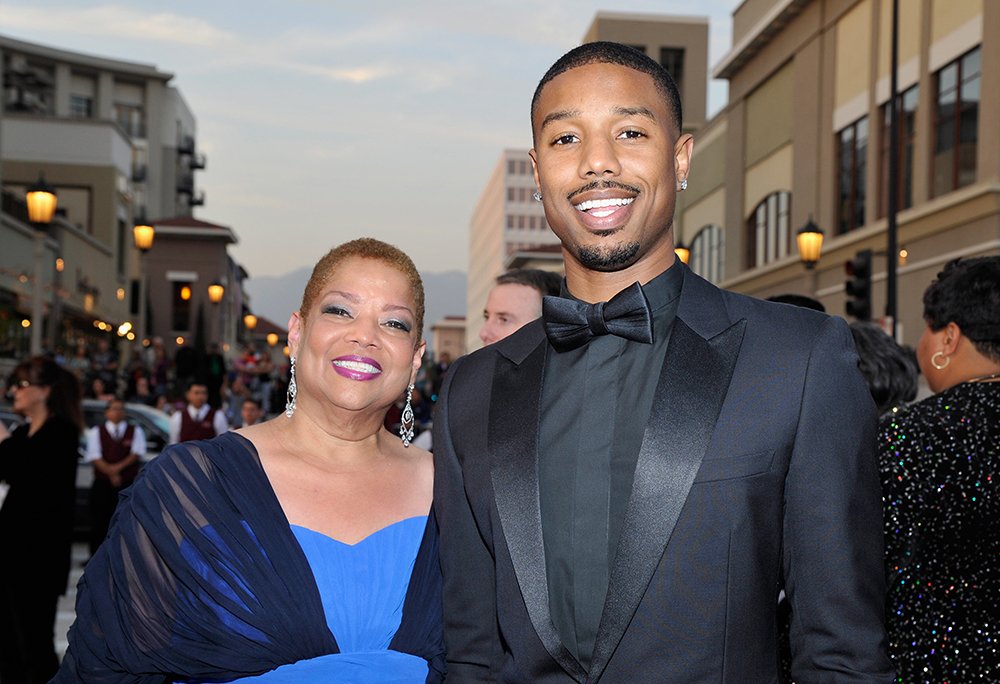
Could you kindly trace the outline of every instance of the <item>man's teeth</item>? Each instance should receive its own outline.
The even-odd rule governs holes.
[[[333,361],[334,365],[358,372],[369,373],[380,373],[381,371],[377,368],[369,364],[361,362],[344,360],[337,360]]]
[[[630,205],[634,200],[634,198],[615,198],[611,199],[588,200],[576,205],[575,208],[579,211],[584,212],[588,212],[597,217],[605,217],[611,215],[618,207]]]

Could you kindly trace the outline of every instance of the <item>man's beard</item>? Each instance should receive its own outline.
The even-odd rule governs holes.
[[[590,270],[604,272],[612,272],[624,269],[632,264],[638,255],[641,247],[638,241],[621,243],[610,247],[597,247],[585,246],[578,249],[577,258],[581,264]]]

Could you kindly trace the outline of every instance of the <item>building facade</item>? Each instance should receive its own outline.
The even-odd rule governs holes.
[[[830,313],[845,316],[845,264],[863,250],[873,251],[872,313],[886,326],[887,258],[889,215],[889,162],[894,154],[898,170],[894,220],[898,243],[896,331],[903,342],[914,346],[923,329],[921,293],[950,258],[1000,253],[1000,25],[1000,4],[987,0],[915,0],[897,3],[897,148],[890,146],[892,0],[745,0],[733,13],[733,49],[714,67],[714,77],[729,80],[728,106],[697,132],[688,190],[679,197],[675,228],[678,237],[691,247],[692,268],[724,287],[761,297],[787,293],[805,294],[819,299]],[[814,268],[808,270],[800,261],[795,242],[796,231],[811,219],[826,233],[822,256]]]
[[[197,151],[195,118],[180,92],[171,83],[173,75],[150,65],[83,54],[0,36],[0,178],[4,206],[0,219],[0,356],[15,358],[27,354],[30,325],[45,325],[44,349],[70,348],[78,339],[91,339],[120,330],[123,338],[138,330],[139,294],[143,260],[133,243],[132,229],[136,222],[164,217],[191,217],[194,208],[204,203],[204,193],[197,189],[195,173],[206,166],[205,156]],[[46,229],[39,255],[34,228],[24,214],[24,193],[42,177],[59,198],[57,216]],[[36,282],[41,286],[45,303],[41,322],[31,321],[31,302]],[[226,259],[218,259],[221,268],[211,279],[225,278],[231,270]]]

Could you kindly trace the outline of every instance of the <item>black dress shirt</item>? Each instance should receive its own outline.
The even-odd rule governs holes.
[[[609,576],[631,490],[634,471],[676,312],[683,278],[681,270],[672,267],[642,287],[653,315],[653,344],[634,342],[610,334],[593,338],[587,345],[560,354],[550,347],[545,358],[539,434],[539,492],[550,611],[555,626],[565,646],[588,669],[607,592]],[[572,297],[564,287],[562,295]]]

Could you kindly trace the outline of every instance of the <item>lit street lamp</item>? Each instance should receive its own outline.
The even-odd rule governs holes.
[[[139,216],[133,229],[133,238],[135,247],[140,251],[139,283],[139,321],[138,338],[141,346],[147,334],[147,291],[146,254],[152,247],[155,236],[155,228],[147,222],[144,216]]]
[[[684,264],[688,264],[690,257],[690,248],[685,245],[682,241],[678,241],[675,246],[674,250],[676,255]]]
[[[213,282],[207,286],[208,297],[213,307],[213,322],[214,336],[216,340],[224,338],[225,334],[225,322],[226,318],[224,309],[220,317],[218,310],[225,293],[225,286],[218,282]]]
[[[820,259],[824,233],[822,229],[816,224],[810,216],[806,224],[797,231],[796,238],[800,259],[807,269],[813,269]]]
[[[56,191],[44,181],[44,175],[40,173],[39,178],[35,185],[29,187],[26,193],[26,201],[29,219],[34,229],[34,262],[35,280],[32,295],[32,302],[30,336],[30,354],[35,355],[42,353],[41,339],[43,324],[43,289],[42,266],[44,257],[46,229],[53,219],[57,203]]]

